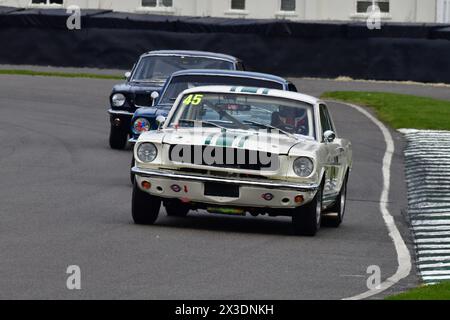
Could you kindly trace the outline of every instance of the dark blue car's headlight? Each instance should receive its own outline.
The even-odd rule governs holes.
[[[123,94],[119,93],[117,93],[113,95],[111,99],[112,105],[115,107],[120,107],[124,105],[126,100],[126,98]]]
[[[143,118],[138,118],[133,122],[132,129],[133,133],[138,134],[140,134],[144,132],[149,131],[151,127],[150,123],[147,119]]]

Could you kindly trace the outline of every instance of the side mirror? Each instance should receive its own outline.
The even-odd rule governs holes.
[[[131,72],[129,71],[128,71],[124,73],[125,78],[128,80],[131,76]]]
[[[152,105],[153,107],[156,103],[156,101],[159,97],[159,93],[157,91],[153,91],[151,94],[152,101]]]
[[[328,130],[324,132],[323,136],[324,142],[330,143],[332,142],[336,139],[336,135],[333,131],[329,130]]]
[[[167,118],[161,115],[160,115],[156,117],[156,122],[158,126],[158,129],[162,127],[161,126],[165,123],[166,119]]]

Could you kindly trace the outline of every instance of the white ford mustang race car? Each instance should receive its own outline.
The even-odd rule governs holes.
[[[249,213],[253,215],[291,216],[295,234],[315,236],[322,222],[338,227],[342,221],[345,209],[347,182],[352,163],[351,142],[338,137],[325,103],[315,98],[297,93],[270,89],[222,86],[207,86],[186,90],[179,95],[167,118],[159,117],[160,129],[141,134],[134,148],[135,165],[132,170],[136,177],[133,189],[132,206],[132,217],[137,224],[152,224],[156,221],[162,202],[168,215],[185,216],[189,210],[205,209],[209,212],[242,215]]]

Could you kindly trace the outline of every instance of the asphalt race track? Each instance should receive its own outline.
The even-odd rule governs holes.
[[[346,217],[340,229],[323,228],[314,238],[292,236],[290,218],[234,217],[192,212],[187,218],[168,218],[162,210],[156,226],[137,226],[132,223],[130,211],[132,190],[129,180],[130,150],[115,151],[108,148],[108,134],[107,97],[115,81],[99,80],[17,76],[0,76],[0,299],[14,299],[127,298],[174,299],[340,299],[366,292],[367,266],[380,265],[383,280],[396,273],[397,257],[379,209],[382,177],[381,166],[385,145],[381,131],[361,113],[345,105],[331,103],[330,107],[340,135],[352,139],[354,154],[354,168],[350,176]],[[406,207],[406,195],[403,172],[402,138],[393,131],[396,147],[393,161],[389,210],[394,217],[406,243],[410,246],[408,226],[402,212]],[[305,92],[315,94],[341,87],[345,84],[316,80],[296,80],[296,84]],[[417,93],[415,86],[402,85],[353,83],[346,86],[354,90],[367,87],[395,91]],[[70,291],[66,287],[66,268],[70,265],[80,265],[82,289]],[[417,285],[414,269],[410,276],[375,298]],[[449,89],[421,87],[426,95],[442,97]]]

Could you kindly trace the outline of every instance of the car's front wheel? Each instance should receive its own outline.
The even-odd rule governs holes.
[[[124,149],[126,145],[128,136],[128,133],[126,132],[122,129],[117,127],[111,126],[110,129],[109,143],[111,148],[114,149]]]
[[[165,201],[164,205],[168,216],[181,217],[185,217],[188,213],[190,209],[189,207],[178,200],[170,200],[166,202]]]
[[[136,224],[140,224],[149,225],[154,223],[158,217],[161,204],[161,199],[158,197],[149,194],[140,190],[135,181],[133,186],[132,203],[132,218]]]
[[[314,236],[320,228],[321,221],[322,207],[322,198],[323,190],[322,185],[318,190],[313,200],[307,204],[301,207],[294,209],[294,212],[292,216],[292,222],[295,234],[299,235],[310,236]]]
[[[345,177],[339,194],[334,205],[329,209],[327,209],[327,212],[330,212],[334,215],[324,215],[322,223],[324,226],[338,228],[343,221],[345,212],[346,204],[347,188],[348,172]]]

